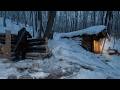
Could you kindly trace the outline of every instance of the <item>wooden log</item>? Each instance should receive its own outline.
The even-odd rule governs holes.
[[[47,55],[49,53],[39,53],[35,52],[37,53],[32,52],[30,53],[26,53],[26,56],[35,57],[44,56],[42,55]]]
[[[46,53],[46,49],[38,49],[40,50],[36,49],[37,50],[33,49],[29,49],[25,51],[30,52],[37,52],[42,53]]]
[[[45,39],[28,39],[28,42],[36,42],[40,41],[43,42],[47,42],[47,40]]]
[[[36,45],[34,46],[29,46],[28,48],[29,50],[27,51],[36,51],[37,50],[38,51],[43,50],[47,50],[48,48],[48,46],[46,45]],[[12,52],[15,47],[15,45],[13,44],[11,44]]]
[[[11,56],[11,32],[8,30],[6,30],[5,43],[5,44],[2,49],[3,53],[3,56],[7,57],[5,58],[10,58]]]
[[[40,45],[44,45],[48,43],[46,42],[39,41],[37,42],[28,42],[29,46]]]
[[[28,52],[30,53],[26,53],[26,57],[27,59],[31,59],[35,60],[39,59],[43,58],[42,59],[46,57],[51,55],[51,53],[50,52],[44,53],[32,52]]]
[[[33,47],[29,47],[27,50],[27,52],[34,52],[45,53],[49,51],[47,50],[49,50],[47,45],[43,45],[41,46],[37,47],[39,46]]]
[[[36,52],[40,53],[44,53],[48,52],[48,48],[47,43],[48,45],[47,39],[28,39],[28,49],[26,49],[26,52],[34,52],[38,53]],[[11,48],[12,47],[11,51],[13,52],[14,48],[15,48],[15,44],[12,44]],[[14,43],[14,42],[13,41],[13,43]]]

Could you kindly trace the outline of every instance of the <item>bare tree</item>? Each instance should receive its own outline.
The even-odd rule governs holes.
[[[4,11],[3,23],[3,26],[6,27],[6,11]]]
[[[37,38],[42,38],[42,36],[44,33],[44,31],[42,23],[42,11],[38,11],[38,24],[39,26],[38,31],[39,37]]]
[[[105,20],[105,24],[107,27],[107,31],[110,35],[110,32],[112,28],[112,21],[113,15],[112,11],[107,11],[106,14]]]
[[[52,28],[54,23],[54,19],[56,15],[56,11],[49,11],[48,14],[48,20],[46,30],[44,36],[44,38],[49,38],[47,39],[51,38],[52,34],[53,36],[53,32]]]

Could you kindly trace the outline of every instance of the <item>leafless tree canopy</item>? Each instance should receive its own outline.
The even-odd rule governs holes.
[[[117,38],[119,38],[120,36],[119,30],[120,28],[120,12],[118,11],[0,11],[0,16],[4,18],[3,20],[3,24],[5,28],[6,26],[6,18],[11,19],[11,20],[16,22],[16,24],[22,23],[26,26],[27,24],[31,26],[33,26],[33,35],[34,37],[34,32],[38,32],[39,36],[38,38],[42,37],[46,37],[47,35],[48,39],[52,33],[55,32],[69,32],[82,29],[90,26],[97,25],[107,25],[108,27],[108,31],[110,34],[111,35]]]

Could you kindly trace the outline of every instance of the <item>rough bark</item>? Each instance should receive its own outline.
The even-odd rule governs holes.
[[[49,39],[53,33],[52,28],[54,23],[54,19],[56,15],[56,11],[49,11],[48,14],[48,20],[46,30],[44,36],[44,38],[48,38]]]

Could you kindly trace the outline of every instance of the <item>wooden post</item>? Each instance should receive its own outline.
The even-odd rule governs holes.
[[[5,39],[5,44],[3,48],[3,53],[4,57],[9,59],[11,56],[11,32],[8,30],[6,30]]]
[[[101,54],[102,56],[104,48],[105,44],[107,38],[105,36],[105,39],[103,43]]]

